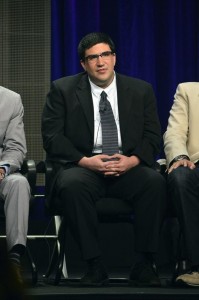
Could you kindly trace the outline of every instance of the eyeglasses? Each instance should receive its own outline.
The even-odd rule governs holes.
[[[88,56],[83,59],[86,60],[91,63],[95,63],[98,59],[100,56],[104,61],[105,59],[105,61],[110,59],[111,55],[115,54],[111,51],[107,51],[103,52],[99,54],[88,55]]]

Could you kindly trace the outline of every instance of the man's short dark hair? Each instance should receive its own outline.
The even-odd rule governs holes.
[[[108,44],[112,52],[115,53],[115,46],[111,38],[107,34],[100,32],[94,32],[88,34],[82,38],[78,46],[78,53],[80,60],[84,61],[85,55],[85,51],[93,46],[97,44],[102,43]]]

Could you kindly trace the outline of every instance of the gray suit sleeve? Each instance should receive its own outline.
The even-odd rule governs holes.
[[[23,120],[24,110],[20,95],[14,93],[10,96],[9,94],[7,101],[10,103],[6,110],[11,110],[11,113],[8,120],[5,120],[3,124],[5,124],[5,129],[3,141],[0,150],[0,166],[5,165],[9,165],[9,173],[13,173],[21,167],[27,151],[26,147],[26,143]],[[5,111],[5,114],[9,113]]]

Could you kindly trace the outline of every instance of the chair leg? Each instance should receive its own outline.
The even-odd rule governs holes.
[[[59,254],[57,263],[56,268],[54,281],[54,285],[58,285],[61,279],[61,278],[63,267],[65,251],[64,252],[65,248],[64,245],[65,239],[61,241],[64,243],[60,243],[60,252]]]
[[[63,267],[65,251],[65,222],[63,218],[60,224],[58,235],[56,242],[55,242],[52,254],[50,263],[46,273],[44,276],[44,278],[46,278],[49,284],[50,283],[52,282],[54,285],[58,285],[61,279]],[[51,281],[50,276],[53,270],[55,271],[54,273],[54,277]]]
[[[45,274],[45,275],[42,276],[47,279],[51,274],[53,270],[54,269],[56,264],[57,250],[57,239],[54,244],[52,253],[49,265],[47,270]]]
[[[26,248],[28,260],[29,260],[31,266],[32,280],[32,284],[35,285],[37,284],[38,278],[38,274],[36,266],[33,259],[30,251],[28,245]]]
[[[171,281],[175,286],[175,281],[177,277],[181,274],[185,273],[187,269],[187,262],[185,258],[184,259],[184,254],[182,248],[183,250],[183,238],[181,230],[179,233],[177,245],[177,249],[176,262],[174,268],[173,276]]]

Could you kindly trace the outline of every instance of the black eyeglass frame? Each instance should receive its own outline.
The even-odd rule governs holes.
[[[89,55],[84,58],[84,61],[93,62],[95,61],[100,57],[104,59],[111,57],[109,56],[116,54],[112,51],[105,51],[99,54],[95,54]]]

